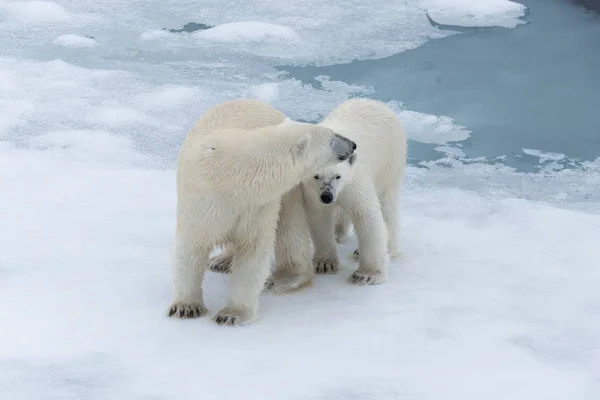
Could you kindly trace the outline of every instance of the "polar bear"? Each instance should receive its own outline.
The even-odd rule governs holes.
[[[284,194],[281,201],[281,205],[276,232],[275,253],[276,268],[274,272],[265,283],[265,290],[277,293],[283,293],[297,289],[311,282],[315,274],[312,258],[311,238],[299,180],[297,186]],[[234,255],[235,247],[228,243],[221,245],[222,251],[210,259],[208,267],[212,272],[230,273]],[[263,103],[260,104],[263,111],[260,115],[253,115],[253,119],[241,123],[250,124],[255,127],[281,124],[286,118],[284,114],[272,107],[267,109]]]
[[[182,318],[195,318],[208,313],[204,305],[202,284],[212,248],[228,242],[234,248],[230,280],[230,291],[226,307],[215,316],[217,324],[238,325],[250,323],[256,319],[259,295],[270,272],[270,259],[274,246],[281,197],[317,170],[347,160],[356,148],[356,144],[327,127],[287,120],[275,125],[264,126],[266,121],[280,120],[281,114],[269,105],[256,100],[241,99],[223,103],[207,111],[194,126],[184,141],[177,160],[177,215],[175,249],[175,259],[173,264],[174,300],[167,315]]]
[[[324,168],[307,180],[303,181],[302,186],[314,247],[314,262],[317,273],[336,273],[339,267],[339,260],[336,247],[336,238],[339,242],[347,232],[350,220],[354,227],[359,245],[359,267],[351,276],[350,281],[357,284],[377,284],[384,281],[387,273],[388,253],[393,257],[399,255],[397,248],[398,231],[397,204],[407,158],[407,141],[403,127],[394,112],[381,102],[369,99],[350,99],[338,106],[318,125],[330,128],[355,141],[359,150],[342,163]]]

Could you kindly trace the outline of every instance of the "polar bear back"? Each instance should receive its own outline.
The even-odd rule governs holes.
[[[208,110],[196,123],[188,134],[188,138],[200,135],[205,135],[221,129],[237,129],[250,130],[267,126],[278,125],[286,119],[285,114],[268,104],[254,99],[236,99],[218,105]]]
[[[356,142],[358,159],[356,168],[365,172],[374,179],[375,186],[380,188],[385,186],[385,179],[394,179],[403,174],[406,161],[407,147],[405,132],[396,114],[382,102],[370,99],[357,98],[348,100],[332,111],[320,124],[334,130]]]
[[[233,153],[223,159],[213,157],[208,150],[211,146],[211,135],[216,132],[221,146],[229,143],[234,147],[248,148],[260,144],[262,135],[256,129],[276,126],[285,120],[285,114],[266,103],[252,99],[237,99],[218,104],[205,112],[187,134],[177,158],[177,178],[178,192],[182,191],[185,186],[193,187],[197,190],[216,190],[215,185],[225,187],[220,190],[228,192],[237,190],[235,186],[240,186],[241,171],[252,173],[254,169],[235,167],[242,161]],[[230,168],[216,167],[224,162]],[[248,138],[237,135],[248,133]],[[232,131],[237,131],[232,136]]]

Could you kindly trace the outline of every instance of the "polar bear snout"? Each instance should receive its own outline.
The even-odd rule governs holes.
[[[357,146],[355,142],[341,135],[336,133],[333,140],[333,150],[337,155],[339,161],[344,161],[348,159],[353,153],[356,150]]]
[[[353,152],[354,151],[355,151],[357,147],[356,143],[351,140],[349,140],[351,144]]]
[[[330,204],[333,202],[334,198],[333,194],[330,192],[323,192],[320,197],[321,202],[325,204]]]

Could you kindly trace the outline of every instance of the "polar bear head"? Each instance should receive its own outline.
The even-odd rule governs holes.
[[[353,153],[348,159],[341,163],[322,169],[312,177],[304,181],[303,185],[311,195],[318,197],[321,203],[328,205],[335,203],[338,196],[346,185],[352,181],[354,174],[354,168],[357,158],[357,153]]]
[[[278,142],[281,143],[285,141],[284,137],[292,140],[292,151],[296,164],[306,166],[307,175],[312,175],[314,171],[331,166],[345,163],[354,153],[357,147],[355,142],[337,133],[329,128],[313,124],[294,121],[287,117],[283,122],[274,127],[281,136]]]

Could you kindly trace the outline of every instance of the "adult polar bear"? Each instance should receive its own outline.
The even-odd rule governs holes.
[[[252,322],[257,317],[258,299],[270,271],[270,259],[275,242],[281,197],[317,170],[347,160],[356,148],[355,143],[326,127],[291,121],[271,106],[256,100],[241,99],[227,102],[208,110],[190,131],[183,144],[177,160],[177,227],[173,272],[175,299],[168,312],[169,316],[184,318],[195,318],[207,313],[204,303],[202,285],[210,254],[214,247],[226,243],[233,248],[228,305],[216,315],[215,320],[218,324],[238,325]]]
[[[387,273],[388,254],[397,256],[398,225],[397,214],[398,198],[407,159],[407,143],[404,130],[395,113],[383,103],[375,100],[358,98],[345,101],[330,113],[319,125],[330,128],[355,141],[359,150],[345,162],[325,168],[301,184],[315,250],[313,258],[318,273],[336,273],[339,267],[339,260],[336,247],[336,238],[342,237],[347,229],[347,217],[353,224],[358,238],[360,266],[351,276],[351,282],[358,284],[376,284],[384,281]]]

